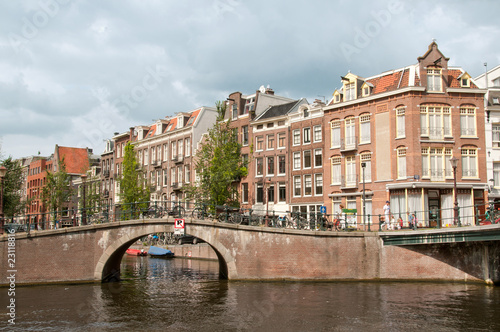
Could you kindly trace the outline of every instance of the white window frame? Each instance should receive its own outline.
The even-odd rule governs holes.
[[[360,163],[364,162],[365,164],[365,177],[364,181],[366,182],[370,182],[372,181],[371,170],[371,153],[362,153],[360,156]],[[360,175],[361,179],[360,178],[361,183],[363,181],[362,176],[363,176],[362,172],[363,172],[361,168],[361,164],[360,165],[360,169],[361,171]]]
[[[427,71],[427,91],[430,92],[442,92],[442,70],[439,68],[428,68]]]
[[[462,148],[461,150],[462,178],[478,178],[478,161],[477,152],[478,152],[477,148]]]
[[[314,195],[317,196],[322,196],[323,194],[323,174],[314,174]],[[321,188],[321,192],[318,193],[318,188]]]
[[[292,133],[293,135],[293,146],[297,146],[300,145],[300,131],[299,129],[295,129],[295,131],[294,129]]]
[[[336,119],[331,122],[331,148],[340,148],[341,144],[341,126],[340,119]]]
[[[401,147],[397,149],[397,178],[400,179],[406,179],[407,177],[407,165],[406,154],[407,150],[405,147]]]
[[[406,114],[405,116],[406,111],[406,107],[400,107],[396,109],[396,137],[399,138],[405,138],[406,136],[406,130],[405,126]]]
[[[475,107],[460,107],[460,129],[461,137],[477,137],[476,115],[476,111]]]
[[[304,177],[304,195],[302,196],[308,197],[312,196],[313,192],[313,188],[312,175],[310,174],[305,174]],[[309,189],[309,194],[308,192]]]
[[[293,169],[296,170],[300,170],[301,168],[301,153],[299,152],[294,152],[293,155]]]
[[[359,118],[360,140],[360,144],[370,143],[371,141],[371,115],[366,113],[365,114],[361,114]]]
[[[294,176],[293,179],[293,196],[296,197],[300,197],[301,195],[301,177],[299,176]]]
[[[313,160],[314,162],[314,168],[321,168],[323,165],[323,160],[322,149],[315,149],[314,152]],[[320,156],[321,163],[318,165],[316,156]]]
[[[311,150],[307,150],[303,151],[303,169],[311,169],[313,165],[313,159],[312,161],[313,156],[312,155]],[[310,155],[309,156],[309,165],[307,165],[306,160],[306,154]]]
[[[310,144],[311,142],[311,128],[309,127],[305,127],[307,128],[303,128],[303,144]]]
[[[340,156],[336,156],[331,158],[331,181],[332,185],[340,185],[341,183],[342,176],[341,165],[342,158]]]
[[[318,126],[314,126],[313,129],[314,133],[313,134],[313,138],[315,143],[317,142],[321,142],[322,140],[322,128],[319,124]]]

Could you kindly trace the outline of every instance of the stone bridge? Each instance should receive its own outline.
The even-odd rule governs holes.
[[[475,282],[500,283],[500,225],[427,231],[363,232],[340,232],[281,229],[230,224],[198,220],[186,220],[186,233],[202,239],[210,245],[218,257],[221,277],[236,280],[388,280]],[[10,284],[14,275],[16,284],[63,282],[111,281],[119,279],[121,259],[128,247],[143,236],[158,232],[170,232],[174,230],[174,219],[147,219],[103,224],[1,236],[0,241],[2,256],[0,262],[0,285]]]

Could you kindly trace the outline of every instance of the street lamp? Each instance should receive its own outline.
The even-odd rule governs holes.
[[[365,202],[366,198],[365,193],[365,174],[366,162],[362,162],[361,165],[362,169],[363,187],[362,199],[363,213],[363,224],[366,231],[366,207]]]
[[[268,181],[268,179],[264,178],[264,194],[266,201],[266,215],[265,226],[267,227],[269,223],[269,216],[268,212],[269,202],[269,186],[267,185]],[[270,178],[269,180],[269,184],[271,182]]]
[[[5,178],[7,172],[7,168],[3,166],[0,166],[0,225],[2,235],[4,232],[4,222],[3,203],[3,184],[4,176]]]
[[[459,215],[458,205],[457,188],[457,168],[459,159],[454,156],[450,158],[450,162],[453,169],[454,189],[454,223],[455,223],[460,227],[461,225]]]
[[[82,194],[83,198],[82,211],[82,225],[86,225],[87,224],[86,219],[86,194],[85,183],[87,176],[86,174],[82,174],[81,176],[82,182]]]

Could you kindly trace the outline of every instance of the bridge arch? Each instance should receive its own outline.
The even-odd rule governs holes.
[[[126,232],[123,232],[123,235],[109,245],[99,259],[94,270],[94,279],[106,282],[120,280],[120,266],[123,256],[128,248],[139,239],[150,234],[166,232],[174,232],[173,224],[152,224],[150,225],[144,225],[138,228],[133,228]],[[214,251],[218,257],[219,265],[219,277],[226,280],[228,276],[228,267],[227,260],[232,261],[227,250],[221,245],[217,243],[213,244],[209,242],[208,237],[203,231],[191,226],[189,234],[201,239],[207,243]]]

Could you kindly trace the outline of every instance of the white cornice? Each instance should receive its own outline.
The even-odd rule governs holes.
[[[324,108],[325,111],[338,108],[357,104],[369,101],[375,100],[394,95],[401,94],[412,91],[425,92],[427,88],[419,86],[411,86],[387,92],[377,94],[355,99],[350,101],[337,103],[332,105],[326,106]]]
[[[445,90],[449,93],[464,93],[481,94],[485,94],[487,90],[485,89],[478,89],[460,88],[448,88]]]

